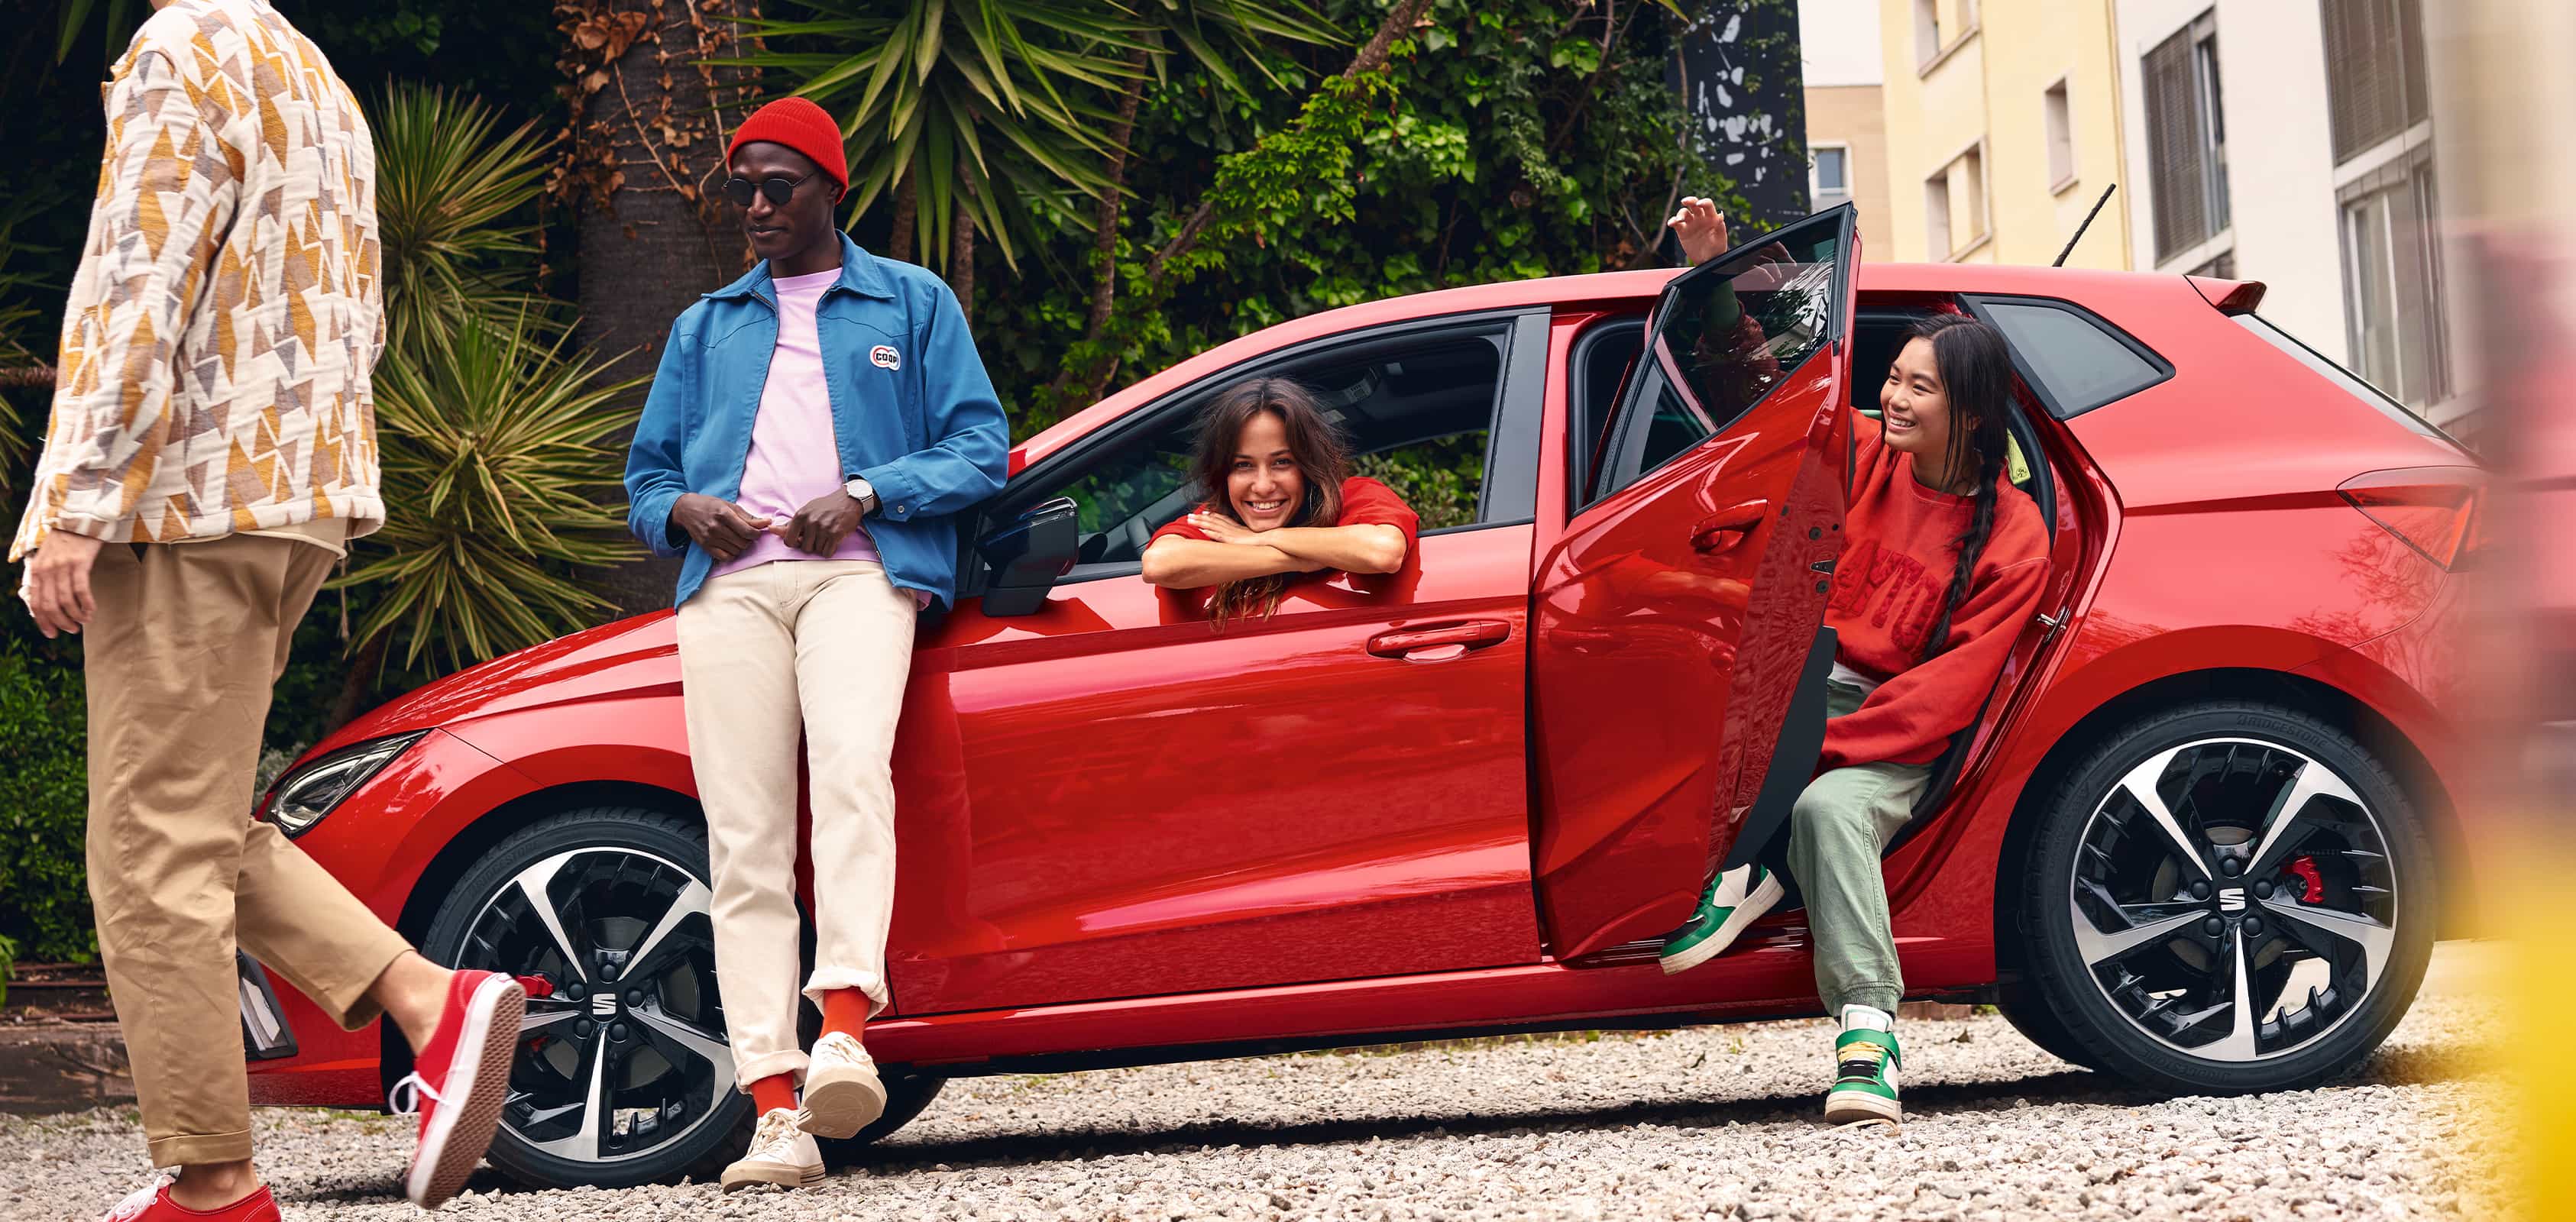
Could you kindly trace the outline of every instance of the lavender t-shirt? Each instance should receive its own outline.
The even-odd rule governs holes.
[[[770,517],[773,531],[783,527],[805,504],[844,487],[816,325],[816,307],[823,292],[840,278],[836,270],[773,279],[779,311],[779,333],[756,416],[737,504],[756,517]],[[774,561],[826,559],[791,547],[776,533],[762,533],[741,555],[716,567],[710,576],[720,576]],[[829,559],[877,561],[880,555],[863,527],[854,528]]]

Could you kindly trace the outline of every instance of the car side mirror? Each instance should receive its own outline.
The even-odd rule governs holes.
[[[984,537],[976,547],[990,574],[981,598],[982,614],[995,617],[1031,615],[1041,608],[1052,585],[1075,565],[1079,548],[1079,508],[1073,499],[1059,495],[1024,511],[1014,520]]]

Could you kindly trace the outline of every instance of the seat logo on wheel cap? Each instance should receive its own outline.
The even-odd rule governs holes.
[[[2244,890],[2240,888],[2226,888],[2218,893],[2219,909],[2224,912],[2239,912],[2245,910],[2247,903]]]
[[[618,1005],[616,996],[609,992],[600,992],[591,998],[591,1012],[596,1017],[612,1017],[617,1013]]]

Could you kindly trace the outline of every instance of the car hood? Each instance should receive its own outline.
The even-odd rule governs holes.
[[[657,688],[676,691],[679,683],[674,613],[665,610],[588,629],[503,656],[423,686],[352,721],[316,747],[314,754],[350,743],[424,729],[448,729],[481,718],[533,708],[618,698]]]

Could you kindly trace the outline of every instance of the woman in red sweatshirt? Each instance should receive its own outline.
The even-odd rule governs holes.
[[[1220,628],[1229,617],[1265,618],[1275,610],[1290,581],[1334,569],[1357,575],[1393,574],[1404,565],[1418,537],[1418,516],[1394,491],[1375,479],[1349,475],[1348,448],[1309,390],[1291,378],[1257,377],[1238,382],[1219,394],[1201,414],[1191,468],[1193,482],[1213,499],[1155,532],[1141,558],[1147,582],[1173,591],[1207,591],[1207,613]]]
[[[1950,736],[1970,724],[1995,684],[2016,637],[2038,609],[2048,573],[2048,531],[2034,502],[2005,478],[2010,442],[2004,418],[2014,378],[2005,341],[1992,328],[1962,315],[1939,315],[1916,326],[1878,391],[1882,418],[1855,417],[1857,440],[1845,534],[1824,621],[1839,637],[1827,694],[1829,718],[1818,773],[1796,801],[1790,820],[1789,869],[1805,896],[1819,997],[1841,1022],[1828,1122],[1898,1121],[1898,1049],[1890,1027],[1902,990],[1881,865],[1883,846],[1904,826]],[[1757,864],[1725,872],[1712,883],[1691,923],[1675,933],[1661,955],[1666,972],[1684,971],[1718,954],[1783,896],[1781,881]],[[1671,222],[1695,263],[1727,249],[1725,226],[1709,201],[1690,198]]]

